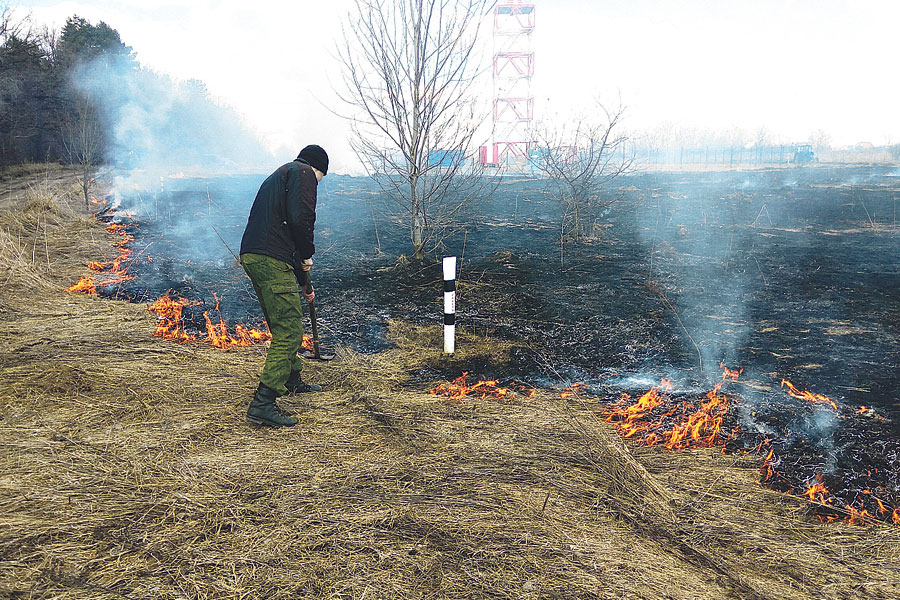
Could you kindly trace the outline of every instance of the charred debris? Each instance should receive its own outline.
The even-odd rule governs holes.
[[[411,373],[413,386],[464,378],[505,390],[551,388],[593,399],[604,416],[635,442],[669,448],[715,446],[726,452],[758,454],[764,485],[807,498],[820,505],[825,519],[900,521],[900,454],[896,364],[900,358],[896,211],[900,178],[887,168],[814,168],[721,173],[640,174],[621,179],[612,206],[593,216],[593,234],[576,245],[560,239],[560,209],[538,179],[506,182],[480,204],[457,235],[446,238],[434,252],[459,256],[458,323],[470,333],[498,337],[511,343],[505,360],[436,361]],[[167,179],[159,190],[120,197],[117,208],[98,212],[118,238],[119,258],[89,265],[93,273],[69,289],[151,304],[159,319],[156,334],[182,342],[203,339],[220,348],[265,342],[267,332],[235,258],[254,178]],[[392,320],[432,325],[440,315],[441,275],[437,260],[411,261],[403,257],[404,241],[375,190],[362,179],[336,176],[322,189],[317,232],[316,276],[324,343],[372,354],[392,346],[385,333]],[[450,398],[468,385],[463,379],[449,393]],[[653,407],[640,405],[657,389]],[[689,440],[672,444],[676,429]]]

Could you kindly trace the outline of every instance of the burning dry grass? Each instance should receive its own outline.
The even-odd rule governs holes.
[[[156,320],[146,307],[61,292],[78,274],[77,262],[97,258],[90,237],[103,237],[102,225],[45,218],[50,269],[23,266],[13,250],[0,264],[12,281],[25,267],[44,282],[39,287],[20,283],[3,289],[0,455],[0,595],[9,597],[106,598],[716,598],[897,598],[900,536],[895,528],[818,524],[804,503],[757,486],[758,461],[725,457],[713,451],[670,452],[626,446],[600,418],[591,400],[540,391],[533,397],[453,401],[418,390],[408,379],[411,370],[447,364],[439,349],[440,330],[395,323],[390,330],[397,347],[373,357],[342,350],[338,361],[327,364],[307,363],[308,379],[326,384],[326,393],[284,399],[301,421],[293,429],[271,430],[248,427],[242,416],[264,354],[256,347],[223,352],[204,344],[179,345],[150,337]],[[492,339],[461,339],[455,365],[508,360],[508,347]],[[8,237],[29,240],[29,233],[10,226]],[[3,215],[4,223],[31,222],[13,213]]]
[[[80,192],[76,185],[63,183],[67,180],[57,174],[52,180],[49,176],[34,179],[27,185],[18,184],[0,196],[0,281],[3,287],[0,296],[0,312],[5,308],[3,302],[19,293],[27,293],[37,290],[57,289],[59,276],[67,277],[84,270],[84,253],[94,251],[96,257],[114,254],[107,239],[99,235],[95,217],[78,210]]]

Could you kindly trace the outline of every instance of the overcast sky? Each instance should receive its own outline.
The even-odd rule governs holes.
[[[594,96],[610,102],[620,98],[627,107],[627,128],[648,131],[662,124],[716,130],[743,129],[752,135],[763,126],[775,141],[806,141],[814,130],[823,129],[837,147],[864,141],[880,144],[900,142],[900,79],[896,72],[900,7],[899,0],[600,0],[536,0],[534,92],[538,119],[588,106]],[[333,55],[342,19],[353,6],[353,1],[259,0],[251,3],[228,0],[28,0],[10,2],[19,17],[30,12],[34,23],[58,28],[74,13],[96,23],[102,20],[117,30],[144,65],[179,79],[201,78],[216,97],[236,108],[270,149],[289,159],[306,143],[319,143],[329,150],[337,172],[352,172],[356,162],[347,144],[348,126],[328,110],[336,104],[332,87],[341,77]],[[484,31],[489,35],[492,23],[488,18]]]

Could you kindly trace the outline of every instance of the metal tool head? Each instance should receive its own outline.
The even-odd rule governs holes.
[[[333,360],[335,358],[335,354],[321,351],[317,355],[314,351],[303,349],[301,353],[301,357],[305,359],[312,360],[316,360],[326,362]]]

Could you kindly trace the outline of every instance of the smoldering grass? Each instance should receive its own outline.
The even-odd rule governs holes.
[[[150,337],[155,318],[141,305],[64,294],[66,270],[41,274],[50,287],[17,286],[0,325],[4,368],[0,373],[0,592],[11,597],[37,594],[59,598],[177,597],[466,598],[847,598],[864,590],[868,598],[895,598],[900,590],[895,564],[900,557],[900,531],[887,526],[822,525],[812,517],[806,504],[757,485],[757,464],[710,450],[675,452],[629,446],[611,433],[591,398],[562,399],[550,391],[503,400],[450,399],[428,394],[409,374],[427,368],[459,368],[477,361],[502,366],[509,358],[509,345],[487,337],[464,336],[453,359],[440,353],[440,329],[395,322],[388,328],[393,348],[372,356],[341,349],[334,363],[305,363],[304,378],[327,385],[324,393],[284,397],[280,402],[300,419],[295,428],[273,430],[250,427],[243,415],[264,357],[252,348],[225,352],[200,344],[184,346]],[[48,244],[52,265],[92,258],[89,228],[63,223],[48,226],[49,236],[67,234],[72,249]]]

